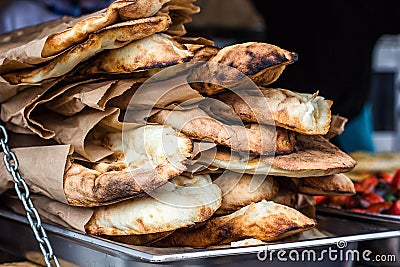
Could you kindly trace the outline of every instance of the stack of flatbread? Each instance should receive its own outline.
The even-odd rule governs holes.
[[[219,48],[211,41],[201,37],[186,37],[184,24],[191,21],[191,15],[200,11],[191,0],[134,1],[116,0],[107,9],[79,18],[68,18],[25,29],[24,38],[19,31],[0,37],[0,87],[1,119],[13,134],[16,153],[20,160],[21,172],[34,193],[32,197],[40,213],[46,218],[61,225],[129,244],[164,247],[174,246],[207,247],[226,244],[251,238],[266,242],[279,240],[316,227],[312,196],[354,194],[353,183],[343,174],[356,166],[353,159],[329,142],[329,138],[343,131],[344,118],[331,116],[331,102],[316,93],[312,95],[271,87],[287,66],[297,61],[297,54],[271,44],[251,42]],[[169,66],[184,66],[187,61],[197,66],[187,71],[167,71]],[[12,182],[2,175],[0,179],[0,193],[12,187]],[[164,79],[152,81],[152,77],[162,72]],[[12,46],[6,40],[15,40]],[[129,119],[133,113],[136,119]]]

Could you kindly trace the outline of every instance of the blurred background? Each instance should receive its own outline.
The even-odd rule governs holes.
[[[334,101],[332,109],[333,114],[343,116],[349,119],[345,133],[333,141],[347,152],[362,150],[375,152],[390,151],[400,151],[400,23],[396,13],[400,6],[400,1],[390,0],[376,1],[346,0],[315,1],[279,1],[257,0],[197,0],[196,4],[201,7],[201,12],[193,16],[193,22],[186,25],[189,36],[203,36],[213,40],[217,46],[222,47],[227,45],[249,41],[259,41],[271,43],[299,54],[299,61],[288,67],[277,82],[271,86],[286,88],[294,91],[312,93],[319,91],[321,95]],[[0,33],[64,16],[78,16],[105,8],[113,1],[106,0],[16,0],[10,1],[2,0],[0,4],[1,16]]]

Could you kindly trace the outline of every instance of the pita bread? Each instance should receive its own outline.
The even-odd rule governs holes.
[[[272,200],[277,195],[279,188],[278,182],[274,180],[274,178],[269,176],[267,178],[263,175],[252,175],[236,173],[227,171],[213,181],[222,191],[222,206],[217,210],[216,214],[229,214],[238,210],[243,207],[248,205],[254,202],[258,202],[262,200]],[[253,178],[257,183],[261,183],[255,190],[251,186]]]
[[[298,93],[284,89],[276,88],[260,88],[260,92],[245,91],[238,95],[231,91],[223,92],[215,97],[225,103],[232,109],[225,111],[230,113],[234,111],[243,122],[248,122],[268,124],[273,120],[277,126],[298,132],[303,134],[316,135],[323,135],[327,133],[330,127],[331,117],[331,109],[332,101],[326,100],[317,94],[312,94]]]
[[[332,144],[327,140],[320,136],[314,136],[298,135],[295,148],[293,153],[286,155],[276,155],[272,161],[270,157],[254,157],[244,162],[238,153],[232,152],[220,147],[215,155],[213,151],[203,151],[198,161],[209,164],[211,162],[212,166],[239,172],[243,172],[251,174],[264,174],[274,176],[281,176],[297,178],[315,177],[319,177],[348,172],[354,168],[356,163],[351,157]]]
[[[342,174],[336,174],[331,176],[319,177],[313,177],[301,179],[293,179],[297,185],[299,192],[304,194],[311,195],[338,196],[336,195],[352,195],[356,193],[355,190],[354,185],[350,179],[346,175]]]
[[[275,128],[268,126],[264,126],[256,124],[252,124],[247,127],[236,125],[227,125],[211,117],[205,112],[199,108],[187,110],[173,110],[175,111],[164,110],[160,111],[149,118],[149,122],[168,125],[177,130],[194,139],[198,139],[203,140],[208,139],[218,144],[229,147],[235,151],[255,153],[259,155],[274,154],[282,154],[291,153],[294,148],[295,139],[293,133],[281,128]]]
[[[121,48],[107,51],[99,56],[93,61],[88,64],[83,70],[84,74],[107,73],[129,73],[134,71],[165,67],[188,61],[193,57],[193,53],[189,51],[182,45],[175,41],[169,36],[165,34],[154,34],[152,35],[137,41],[135,41]]]
[[[388,152],[383,152],[377,153],[361,151],[351,152],[350,155],[353,159],[357,161],[357,165],[350,174],[356,173],[363,174],[361,173],[375,174],[381,172],[385,172],[392,173],[396,172],[396,170],[400,168],[400,153]]]
[[[260,86],[266,86],[277,80],[287,65],[297,61],[297,54],[280,48],[271,44],[256,42],[247,42],[249,43],[238,44],[226,47],[222,49],[213,57],[208,62],[215,63],[228,66],[238,70],[249,78],[255,83]],[[203,83],[195,82],[191,85],[197,90],[203,94],[209,95],[213,95],[222,91],[227,87],[231,88],[243,81],[243,77],[239,77],[233,73],[233,75],[215,75],[222,70],[215,64],[209,64],[195,70],[190,77],[190,81],[208,81],[208,83]]]
[[[104,50],[120,48],[135,40],[141,39],[156,33],[164,31],[167,29],[171,22],[170,18],[165,16],[158,16],[147,18],[134,20],[116,24],[108,27],[98,32],[89,35],[86,41],[75,46],[71,49],[50,61],[43,66],[7,74],[2,77],[12,84],[27,83],[36,83],[50,78],[62,76],[70,71],[81,62],[86,60],[98,53]]]
[[[103,12],[94,14],[78,22],[70,28],[58,33],[52,34],[47,38],[42,51],[42,57],[49,57],[57,54],[61,52],[75,44],[79,43],[87,38],[91,34],[113,24],[119,20],[129,20],[149,17],[152,16],[161,9],[163,5],[170,0],[117,0],[110,4],[110,6]]]
[[[98,206],[118,201],[125,198],[137,196],[150,191],[164,184],[170,179],[181,174],[187,168],[183,165],[187,157],[189,157],[192,149],[192,143],[188,138],[176,132],[169,127],[157,126],[145,126],[140,128],[128,131],[124,133],[124,141],[121,133],[111,133],[106,135],[102,141],[98,141],[101,145],[112,150],[117,159],[113,162],[109,163],[104,162],[96,164],[91,164],[87,167],[75,162],[66,172],[64,179],[64,191],[69,204],[76,206]]]
[[[257,203],[253,203],[229,215],[210,219],[205,222],[190,228],[179,229],[172,234],[152,245],[162,247],[187,247],[203,248],[215,245],[228,244],[232,242],[249,238],[253,238],[269,242],[278,240],[283,238],[312,228],[316,226],[316,222],[302,214],[298,211],[289,207],[264,200]]]
[[[177,36],[181,36],[187,33],[184,24],[192,21],[191,15],[195,14],[200,12],[200,8],[194,5],[195,0],[172,0],[164,6],[159,12],[158,14],[162,14],[170,16],[172,20],[171,26],[167,29],[166,33]]]
[[[180,228],[194,225],[195,223],[202,222],[211,217],[221,204],[221,192],[218,186],[212,184],[209,176],[197,176],[193,178],[189,178],[180,176],[173,179],[172,182],[165,185],[156,190],[155,194],[163,201],[150,197],[145,197],[126,201],[107,206],[96,208],[91,219],[85,226],[87,233],[99,235],[139,235],[165,232],[174,230]],[[181,203],[182,205],[169,204],[171,203]]]
[[[348,119],[344,117],[336,115],[333,115],[331,119],[331,124],[328,133],[323,136],[327,139],[331,139],[338,135],[342,134],[345,129],[345,126],[348,121]]]

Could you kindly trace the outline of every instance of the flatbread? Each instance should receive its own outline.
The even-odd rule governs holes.
[[[193,83],[193,88],[206,95],[213,95],[222,91],[227,87],[232,88],[243,81],[243,77],[239,77],[235,74],[231,75],[217,75],[221,70],[216,64],[226,65],[239,71],[251,79],[255,83],[260,86],[266,86],[277,80],[287,65],[291,64],[297,61],[297,54],[283,49],[277,46],[265,43],[257,42],[248,42],[246,43],[233,45],[223,48],[213,57],[208,61],[213,64],[206,65],[197,69],[191,74],[190,79]],[[202,83],[197,81],[207,81],[207,83]]]
[[[169,183],[156,190],[156,194],[162,201],[149,197],[134,199],[95,209],[92,217],[85,226],[87,233],[99,235],[139,235],[165,232],[188,226],[192,226],[196,223],[204,221],[211,217],[221,204],[221,191],[217,186],[212,184],[209,176],[198,176],[191,178],[180,176],[175,178]],[[179,202],[181,205],[174,204]]]
[[[196,0],[171,0],[160,10],[158,14],[162,14],[170,16],[172,20],[171,26],[167,29],[166,33],[177,36],[184,36],[187,32],[185,28],[184,24],[188,23],[192,21],[191,15],[195,14],[200,12],[200,8],[193,4]]]
[[[117,0],[110,4],[110,5],[107,9],[100,13],[96,13],[78,22],[70,28],[58,33],[52,34],[47,38],[42,51],[42,57],[47,57],[55,55],[76,44],[86,39],[89,35],[115,23],[119,20],[129,20],[150,17],[160,10],[165,3],[169,2],[169,0]]]
[[[187,110],[173,110],[175,111],[164,110],[160,111],[149,118],[149,122],[168,125],[177,130],[192,138],[202,140],[208,139],[218,144],[229,147],[234,151],[255,153],[259,155],[274,154],[287,154],[293,151],[295,143],[294,133],[281,128],[276,128],[269,126],[265,126],[256,124],[252,124],[247,127],[236,125],[227,125],[211,117],[205,112],[199,108]]]
[[[326,100],[322,97],[318,96],[318,92],[314,94],[299,93],[279,88],[260,88],[260,92],[246,91],[242,92],[238,95],[231,91],[224,92],[215,96],[218,99],[228,105],[231,109],[218,112],[235,112],[243,122],[248,122],[268,124],[272,121],[278,126],[304,134],[315,135],[323,135],[327,133],[330,128],[331,116],[331,109],[332,101]]]
[[[252,175],[236,173],[234,172],[227,171],[213,181],[222,191],[222,206],[217,210],[216,214],[230,214],[254,202],[258,202],[262,200],[272,200],[277,195],[279,188],[278,182],[273,177],[261,175]],[[253,189],[251,185],[253,178],[256,184],[261,183],[258,187]]]
[[[229,215],[213,218],[190,228],[179,229],[167,237],[152,245],[159,247],[190,247],[203,248],[215,245],[228,244],[232,242],[249,238],[253,238],[265,241],[275,241],[283,238],[312,228],[316,226],[316,222],[302,214],[298,211],[289,207],[264,200],[257,203],[253,203]]]
[[[301,179],[293,179],[297,184],[299,192],[304,194],[311,195],[335,196],[342,195],[352,195],[356,193],[353,182],[344,174],[336,174],[331,176],[319,177],[313,177]]]
[[[353,159],[357,161],[357,166],[352,170],[351,175],[356,174],[363,174],[367,173],[368,175],[375,174],[381,172],[393,173],[400,168],[400,153],[390,152],[381,152],[377,153],[361,151],[351,152],[350,155]]]
[[[244,162],[239,154],[227,150],[220,147],[215,155],[213,151],[208,151],[202,152],[199,161],[208,164],[211,162],[212,166],[239,172],[243,172],[251,174],[264,174],[274,176],[281,176],[297,178],[315,177],[319,177],[348,172],[356,166],[356,162],[351,157],[327,140],[320,136],[314,136],[298,135],[295,148],[293,153],[286,155],[276,155],[272,161],[270,157],[254,157]]]
[[[329,139],[331,139],[338,135],[342,134],[344,132],[346,123],[348,122],[348,119],[344,117],[336,115],[333,115],[331,119],[331,124],[328,133],[324,135],[324,138]]]
[[[157,68],[161,68],[189,61],[193,57],[193,53],[188,50],[182,45],[174,40],[169,36],[165,34],[154,34],[152,35],[137,41],[135,41],[121,48],[106,51],[100,55],[93,61],[88,64],[83,70],[83,74],[108,73],[130,73],[136,71]]]
[[[89,207],[102,205],[122,200],[122,199],[141,195],[154,189],[164,184],[170,179],[181,174],[186,168],[184,164],[192,149],[192,143],[188,138],[168,127],[158,126],[146,126],[125,132],[123,138],[121,133],[112,133],[107,135],[101,140],[94,144],[99,144],[112,150],[116,159],[114,162],[108,163],[104,162],[85,166],[76,162],[67,170],[64,179],[64,191],[69,204],[76,206],[82,206]]]
[[[37,83],[46,79],[62,76],[70,71],[81,62],[85,61],[103,50],[114,49],[122,47],[135,40],[138,40],[159,32],[165,31],[169,26],[171,22],[170,18],[166,16],[155,16],[155,17],[133,20],[112,25],[100,31],[89,35],[86,41],[75,46],[66,52],[58,56],[47,63],[43,66],[7,74],[2,77],[12,84],[29,83]]]

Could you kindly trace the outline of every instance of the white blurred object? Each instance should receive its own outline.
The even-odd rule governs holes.
[[[388,131],[374,132],[374,141],[377,152],[391,151],[400,152],[400,35],[382,35],[376,43],[372,59],[372,70],[376,73],[395,73],[394,89],[393,109],[394,115],[394,132]],[[391,99],[380,99],[383,105],[387,101],[391,101]]]

